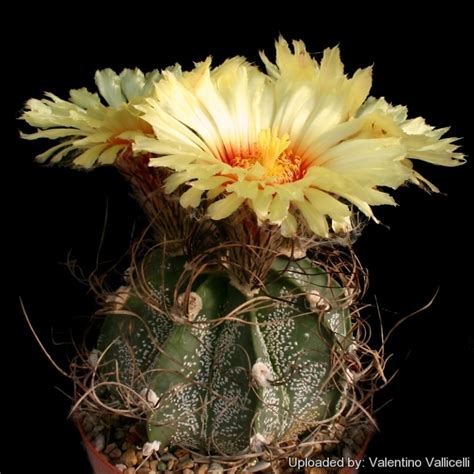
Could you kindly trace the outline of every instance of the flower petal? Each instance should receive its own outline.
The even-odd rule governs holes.
[[[304,216],[305,220],[311,231],[320,236],[327,237],[328,235],[328,226],[327,219],[313,206],[308,202],[297,202],[296,206]]]
[[[133,98],[135,106],[139,100],[145,100],[144,89],[160,76],[154,73],[145,76],[137,69],[133,71],[125,70],[119,76],[110,69],[96,72],[96,81],[101,94],[110,106],[101,103],[99,94],[90,92],[84,88],[71,90],[69,102],[48,92],[42,100],[30,99],[21,118],[30,125],[39,129],[36,133],[22,134],[23,138],[32,140],[37,138],[60,139],[67,137],[77,138],[67,145],[61,144],[36,157],[38,161],[56,163],[71,152],[77,151],[81,154],[72,162],[77,166],[89,167],[95,164],[113,164],[116,157],[127,141],[132,143],[137,136],[146,136],[152,133],[152,127],[139,117],[140,112],[125,100]],[[101,159],[93,159],[93,155],[102,150]],[[86,153],[88,149],[94,150],[90,153]],[[114,147],[121,144],[119,148]]]
[[[207,212],[210,217],[215,220],[220,220],[229,216],[237,210],[243,203],[245,199],[233,193],[228,195],[224,198],[213,203],[209,206]]]
[[[195,208],[199,205],[202,195],[204,191],[195,187],[190,187],[187,191],[182,194],[180,198],[180,203],[184,208],[189,207]]]
[[[112,69],[109,68],[96,72],[95,77],[95,81],[98,88],[102,96],[110,106],[116,108],[126,101],[126,97],[122,94],[119,76],[112,70]]]
[[[349,207],[327,193],[315,188],[309,188],[305,190],[305,195],[311,205],[322,215],[328,215],[335,220],[340,220],[350,216],[351,214]]]
[[[98,159],[103,150],[108,146],[105,144],[100,144],[88,149],[75,158],[73,161],[75,165],[84,167],[85,168],[91,168]]]

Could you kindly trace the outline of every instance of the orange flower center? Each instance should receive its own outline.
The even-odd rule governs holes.
[[[260,132],[256,143],[249,154],[241,155],[236,155],[231,158],[230,163],[232,166],[249,169],[258,164],[263,168],[263,175],[269,182],[278,183],[292,182],[302,178],[305,173],[305,169],[302,165],[302,159],[291,150],[287,149],[291,143],[287,134],[280,138],[275,132],[265,129]]]

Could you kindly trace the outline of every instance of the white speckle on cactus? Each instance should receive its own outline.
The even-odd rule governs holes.
[[[88,359],[89,365],[90,363],[91,368],[96,369],[98,365],[101,352],[97,349],[93,349],[89,354]]]
[[[325,319],[328,324],[330,329],[335,333],[344,336],[344,334],[340,334],[342,329],[344,329],[340,327],[341,320],[341,316],[339,312],[332,312],[327,315]]]
[[[175,431],[171,438],[171,444],[180,444],[198,448],[202,434],[202,416],[206,406],[207,388],[209,381],[216,335],[207,324],[195,324],[190,329],[192,334],[196,339],[197,343],[195,349],[184,355],[180,365],[182,366],[179,370],[185,383],[181,384],[175,384],[163,397],[158,408],[160,415],[160,424],[173,427]],[[201,312],[195,319],[200,322],[208,320],[207,316]]]
[[[274,380],[282,380],[285,384],[264,388],[262,396],[262,405],[268,407],[260,413],[258,423],[258,430],[271,442],[284,434],[298,433],[313,426],[314,422],[323,419],[330,408],[328,402],[332,399],[330,384],[324,385],[323,381],[327,378],[330,368],[328,359],[329,351],[324,344],[313,347],[310,342],[313,338],[320,341],[321,334],[313,324],[310,315],[302,316],[294,306],[300,292],[289,293],[283,285],[278,292],[279,296],[287,295],[288,304],[282,303],[275,306],[271,312],[258,314],[258,320],[266,323],[260,328],[265,346],[272,362],[271,366],[274,371]]]
[[[137,302],[137,296],[133,292],[129,294],[129,299],[125,308],[134,312],[138,316],[135,321],[133,328],[129,334],[125,333],[114,341],[110,349],[116,352],[116,356],[121,365],[120,369],[121,381],[133,385],[139,374],[138,368],[143,371],[147,370],[149,366],[154,360],[156,352],[156,348],[163,344],[168,336],[172,326],[172,323],[166,315],[157,311],[144,302]],[[166,298],[162,291],[154,293],[154,297],[158,303],[153,302],[154,305],[161,306]],[[130,317],[130,316],[113,315],[114,318]],[[152,335],[150,338],[150,331]]]
[[[316,290],[312,290],[305,295],[309,303],[311,310],[315,312],[324,311],[328,311],[331,307],[328,301],[322,296],[320,292]]]
[[[251,451],[256,452],[261,452],[263,449],[268,443],[268,442],[264,436],[260,433],[256,433],[255,435],[250,438],[250,447]]]
[[[215,356],[212,366],[211,390],[214,398],[211,407],[210,416],[212,416],[212,437],[218,449],[227,452],[236,452],[246,447],[245,438],[248,442],[249,431],[247,431],[252,419],[253,405],[251,382],[248,378],[250,349],[244,347],[249,339],[249,326],[232,322],[226,322],[222,327],[215,345]]]
[[[140,317],[145,316],[146,325],[138,325],[133,334],[142,344],[135,344],[129,378],[134,379],[138,392],[143,387],[136,366],[157,374],[156,383],[151,385],[156,392],[144,390],[141,395],[155,406],[151,423],[156,435],[153,439],[159,439],[167,445],[183,445],[190,448],[235,453],[250,449],[255,452],[262,451],[266,445],[292,437],[314,427],[320,421],[333,415],[338,399],[336,384],[329,377],[333,375],[331,353],[334,336],[331,332],[344,331],[345,311],[328,311],[334,299],[327,288],[331,288],[326,275],[319,268],[308,276],[304,264],[298,271],[288,272],[267,285],[267,295],[274,299],[259,305],[245,307],[239,315],[246,323],[225,320],[226,311],[232,311],[246,299],[231,288],[226,302],[222,290],[224,281],[214,287],[214,280],[195,293],[181,293],[174,302],[176,287],[167,288],[155,277],[153,301],[137,303],[141,295],[133,295],[127,306]],[[169,319],[170,311],[181,318],[175,326]],[[318,318],[308,312],[308,303],[312,310],[327,313]],[[155,318],[166,331],[155,330]],[[121,341],[124,350],[129,350],[125,336]],[[182,324],[184,317],[196,324]],[[164,347],[158,358],[156,347]],[[304,296],[310,290],[307,304]],[[216,325],[214,319],[224,318]]]
[[[159,401],[159,399],[155,392],[149,388],[145,388],[141,390],[140,395],[150,404],[155,408]]]
[[[142,453],[144,457],[148,457],[153,455],[154,453],[158,452],[161,446],[161,442],[159,441],[153,441],[151,442],[146,442],[143,446],[143,448]]]
[[[158,286],[152,281],[148,279],[147,283],[148,287],[152,291],[153,295],[156,300],[155,305],[161,307],[167,307],[171,305],[171,297],[173,293],[172,289],[164,285]],[[170,270],[170,268],[165,268],[165,270]]]
[[[252,375],[253,379],[259,387],[263,388],[264,387],[268,387],[272,381],[271,372],[269,367],[262,361],[257,361],[252,367]]]
[[[180,294],[177,299],[177,304],[180,309],[184,310],[187,316],[190,321],[194,321],[197,316],[202,309],[203,305],[201,297],[195,292],[190,292],[189,294],[185,293]],[[182,307],[187,303],[187,308]]]

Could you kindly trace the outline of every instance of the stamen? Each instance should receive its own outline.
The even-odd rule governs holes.
[[[257,148],[260,154],[260,163],[267,169],[271,169],[274,167],[275,163],[280,156],[288,147],[290,143],[289,136],[288,134],[284,134],[282,138],[278,137],[275,131],[270,131],[269,129],[265,129],[260,132],[257,141]]]
[[[248,169],[257,163],[259,163],[263,166],[268,182],[277,183],[282,183],[295,181],[302,178],[305,173],[305,169],[302,165],[302,161],[300,156],[289,150],[290,142],[288,134],[278,137],[275,131],[268,129],[260,130],[257,141],[252,148],[251,152],[245,155],[240,155],[232,157],[229,161],[233,166]]]

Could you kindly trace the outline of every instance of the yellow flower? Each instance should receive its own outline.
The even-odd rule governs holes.
[[[31,140],[40,138],[61,139],[60,143],[37,156],[37,161],[56,163],[66,157],[74,157],[72,163],[78,167],[89,168],[96,164],[112,164],[124,150],[129,149],[135,137],[153,135],[150,125],[141,119],[133,106],[152,92],[155,82],[159,80],[160,75],[157,70],[144,75],[139,69],[124,69],[119,76],[109,68],[95,73],[95,81],[100,93],[107,105],[102,104],[99,94],[90,92],[86,89],[71,90],[69,100],[65,101],[50,93],[45,94],[46,98],[41,100],[31,99],[26,103],[26,109],[21,118],[30,125],[39,129],[36,133],[22,134],[23,138]]]
[[[405,147],[407,158],[417,159],[438,165],[447,166],[457,166],[465,162],[463,153],[456,152],[458,146],[453,143],[458,139],[453,137],[442,138],[449,128],[436,129],[426,123],[422,117],[408,119],[408,111],[406,106],[392,106],[383,97],[378,99],[369,97],[358,112],[358,116],[365,117],[369,130],[365,131],[371,136],[380,137],[389,136],[399,138]],[[413,169],[409,180],[417,185],[426,184],[431,191],[439,192],[437,188]],[[411,161],[405,159],[404,164],[410,168],[412,167]]]
[[[266,74],[240,57],[229,59],[220,66],[212,69],[210,58],[199,64],[190,72],[182,74],[165,71],[162,79],[156,86],[155,94],[136,107],[154,130],[155,137],[137,137],[134,146],[136,150],[145,150],[156,155],[150,162],[151,166],[170,168],[175,171],[166,182],[165,190],[171,193],[184,183],[188,188],[181,196],[182,207],[196,207],[206,198],[208,215],[215,220],[226,218],[245,204],[255,213],[259,222],[280,225],[283,235],[290,236],[296,232],[298,222],[304,222],[316,235],[327,236],[330,224],[336,229],[347,229],[355,206],[372,219],[371,205],[394,204],[394,199],[380,187],[396,188],[408,181],[419,183],[422,179],[412,168],[409,158],[421,159],[438,165],[453,166],[462,163],[462,155],[455,152],[454,139],[440,139],[446,129],[436,130],[424,124],[422,119],[406,120],[406,109],[392,107],[382,100],[366,100],[371,86],[371,68],[358,70],[351,78],[345,75],[338,48],[326,49],[319,63],[308,54],[302,41],[294,41],[292,51],[282,37],[276,44],[276,64],[271,63],[262,52],[261,56],[266,68]]]

